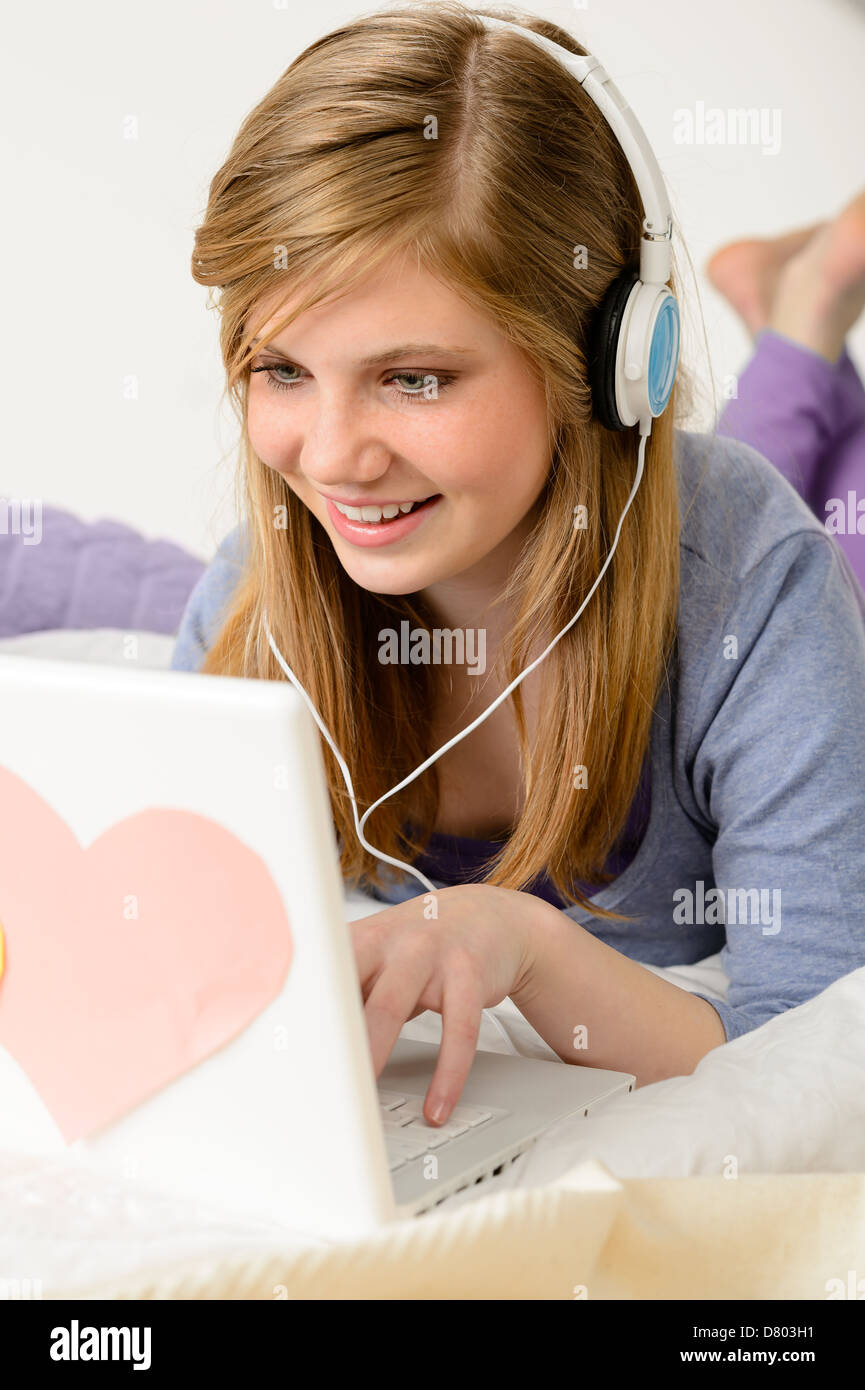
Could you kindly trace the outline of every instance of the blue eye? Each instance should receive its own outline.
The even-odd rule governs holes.
[[[392,374],[388,382],[416,379],[418,385],[413,389],[397,389],[395,393],[401,400],[426,402],[436,400],[455,378],[450,374],[428,372],[424,369],[411,369],[401,372]],[[276,373],[285,372],[295,372],[300,370],[292,364],[273,364],[250,368],[252,374],[264,372],[269,388],[278,391],[292,390],[301,383],[302,378],[295,377],[287,381],[280,378]]]
[[[289,390],[297,384],[297,378],[287,382],[280,380],[276,375],[277,372],[297,369],[284,365],[274,365],[273,367],[269,366],[261,366],[250,369],[252,373],[265,372],[267,383],[272,389],[279,390]]]
[[[416,389],[398,390],[398,394],[407,400],[415,399],[420,400],[435,400],[453,381],[453,376],[439,373],[426,372],[420,369],[393,374],[390,380],[394,381],[405,380],[412,378],[418,379],[419,383]]]

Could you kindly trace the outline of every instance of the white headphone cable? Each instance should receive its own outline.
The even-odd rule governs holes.
[[[597,577],[575,615],[550,643],[543,653],[521,672],[513,681],[478,717],[440,748],[402,781],[379,798],[359,820],[356,798],[349,769],[306,691],[294,674],[277,647],[269,627],[266,608],[263,612],[263,620],[270,647],[286,676],[304,700],[319,729],[332,751],[342,774],[351,802],[359,842],[380,861],[408,871],[430,892],[436,893],[435,885],[413,866],[393,858],[377,849],[368,842],[363,832],[364,823],[378,806],[411,783],[447,751],[458,743],[482,723],[545,658],[566,632],[578,621],[601,581],[616,550],[625,516],[630,508],[643,476],[646,444],[652,421],[640,421],[640,441],[635,479],[619,519],[612,544]],[[484,1009],[484,1014],[489,1017],[514,1054],[519,1055],[501,1021],[491,1011]]]
[[[398,784],[384,794],[368,808],[360,820],[352,780],[347,766],[309,696],[284,659],[271,634],[265,609],[262,615],[270,647],[286,676],[305,701],[318,727],[334,754],[350,797],[357,835],[362,845],[378,859],[413,874],[429,892],[436,892],[434,885],[415,867],[381,852],[368,842],[363,832],[365,822],[375,809],[392,796],[406,787],[444,754],[480,725],[544,659],[567,631],[578,621],[601,581],[617,547],[624,519],[632,503],[643,476],[645,449],[648,432],[641,429],[637,471],[630,493],[619,519],[612,544],[597,577],[575,615],[553,639],[543,653],[527,666],[499,696],[477,717]]]

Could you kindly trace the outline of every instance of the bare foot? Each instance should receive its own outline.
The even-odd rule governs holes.
[[[774,238],[747,239],[728,243],[713,254],[706,266],[706,272],[711,283],[737,312],[753,336],[768,326],[772,306],[780,274],[787,262],[804,247],[823,224],[818,222],[809,227]]]
[[[770,327],[834,362],[841,353],[846,336],[865,308],[865,193],[863,189],[832,222],[824,223],[804,247],[790,258],[779,276],[769,320]]]

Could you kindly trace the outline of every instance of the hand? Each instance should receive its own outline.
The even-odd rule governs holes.
[[[442,1040],[437,1063],[424,1106],[424,1116],[430,1123],[443,1123],[460,1096],[475,1055],[482,1011],[499,1003],[513,991],[523,987],[531,971],[533,959],[533,926],[548,904],[530,894],[480,883],[442,888],[350,923],[376,1078],[381,1073],[404,1024],[428,1008],[442,1015]]]

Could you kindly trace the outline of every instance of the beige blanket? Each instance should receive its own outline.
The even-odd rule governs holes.
[[[207,1299],[767,1299],[824,1299],[856,1296],[865,1297],[865,1174],[798,1174],[712,1178],[616,1180],[603,1165],[589,1160],[555,1183],[536,1189],[513,1190],[474,1200],[456,1211],[400,1223],[369,1241],[281,1254],[237,1254],[174,1265],[169,1272],[154,1270],[108,1285],[52,1291],[53,1296]]]

